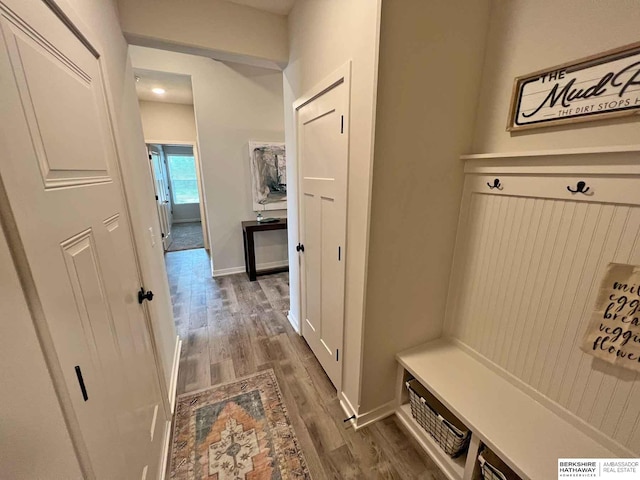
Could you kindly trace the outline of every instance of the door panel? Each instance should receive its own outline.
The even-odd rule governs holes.
[[[96,114],[101,100],[92,79],[98,75],[96,62],[90,62],[91,54],[87,51],[77,51],[76,64],[52,45],[48,45],[32,31],[25,27],[19,28],[4,17],[2,21],[8,48],[15,66],[16,81],[25,110],[26,117],[33,135],[43,180],[48,188],[71,185],[108,181],[107,164],[99,131],[105,126],[100,124],[100,116]],[[64,105],[64,122],[60,122],[61,111],[57,110],[56,103],[48,101],[53,91],[58,98],[58,104]],[[61,35],[68,41],[73,41],[73,35]],[[66,142],[70,136],[76,140],[70,144]],[[87,151],[93,151],[92,155],[83,155]]]
[[[305,251],[301,254],[302,304],[302,333],[334,385],[340,389],[342,374],[342,350],[344,323],[344,287],[345,261],[348,142],[344,129],[347,109],[347,88],[343,82],[298,109],[298,135],[301,193],[300,239]]]
[[[150,431],[161,398],[146,316],[136,297],[140,282],[129,222],[120,181],[99,58],[41,1],[11,0],[11,10],[0,1],[0,116],[0,146],[3,156],[0,166],[0,187],[9,199],[0,213],[9,224],[14,223],[22,243],[13,246],[24,251],[28,264],[20,266],[32,283],[31,308],[54,343],[45,347],[60,364],[69,394],[82,437],[75,440],[86,443],[93,472],[97,478],[139,478],[146,467],[150,478],[156,477],[161,449],[159,436],[151,440]],[[87,400],[83,398],[79,383],[80,372],[86,388]]]
[[[172,210],[166,161],[163,151],[155,145],[148,145],[148,151],[150,151],[152,172],[155,186],[157,207],[162,233],[164,251],[168,249],[172,239],[171,235],[172,219]]]

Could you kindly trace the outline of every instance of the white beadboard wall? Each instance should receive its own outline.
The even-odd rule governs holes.
[[[640,455],[640,377],[634,372],[614,367],[582,352],[579,347],[592,310],[603,271],[609,262],[640,264],[640,207],[636,199],[625,202],[625,192],[640,188],[640,180],[632,177],[623,178],[518,176],[501,176],[497,174],[488,177],[468,175],[447,313],[447,333],[619,444]],[[578,179],[592,185],[592,196],[567,194],[566,185],[574,185]],[[501,177],[503,190],[490,189],[485,185],[495,177]],[[548,195],[550,181],[557,194]]]

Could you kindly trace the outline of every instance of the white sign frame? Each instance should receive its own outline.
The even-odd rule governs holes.
[[[510,132],[550,126],[567,124],[640,114],[640,42],[615,49],[515,78],[512,94],[508,122],[506,130]]]

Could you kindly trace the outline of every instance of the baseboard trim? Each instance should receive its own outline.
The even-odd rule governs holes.
[[[274,268],[285,267],[289,265],[288,260],[282,260],[280,261],[270,262],[258,264],[256,265],[256,269],[258,270]]]
[[[172,220],[172,224],[191,223],[201,222],[201,218],[192,218],[194,219],[190,219]]]
[[[357,430],[371,424],[390,416],[395,413],[395,401],[390,402],[358,416],[356,422],[355,429]]]
[[[169,466],[168,464],[169,460],[170,445],[171,435],[171,428],[172,422],[167,420],[165,427],[165,434],[163,447],[160,466],[159,479],[161,480],[165,480],[167,471]]]
[[[357,416],[356,409],[352,405],[349,400],[343,392],[340,392],[339,399],[340,405],[345,413],[347,418],[355,417],[348,421],[357,430]]]
[[[246,271],[245,266],[241,266],[237,267],[233,267],[224,269],[218,269],[213,271],[213,278],[219,277],[241,273],[243,273]],[[281,261],[262,263],[255,266],[257,271],[264,270],[274,268],[284,267],[288,265],[288,260],[283,260],[285,261]]]
[[[343,392],[341,392],[339,397],[340,405],[347,416],[346,418],[356,417],[349,421],[356,431],[369,425],[392,415],[395,413],[395,402],[391,401],[376,408],[368,412],[358,415],[356,410]]]
[[[171,415],[173,415],[175,408],[176,399],[177,383],[180,360],[182,341],[178,334],[176,342],[176,347],[174,353],[173,363],[171,376],[171,380],[169,388],[169,398]]]
[[[296,333],[301,334],[299,321],[295,318],[290,309],[287,313],[287,318],[289,322],[293,328],[296,332]]]
[[[243,266],[241,267],[235,267],[223,269],[214,269],[213,273],[213,277],[215,278],[230,275],[241,273],[245,272],[245,267]]]

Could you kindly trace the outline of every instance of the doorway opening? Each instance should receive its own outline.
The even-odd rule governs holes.
[[[152,177],[163,248],[165,252],[203,248],[210,250],[204,191],[198,153],[192,82],[190,75],[134,68],[142,123],[149,159],[149,171]]]
[[[206,234],[203,219],[202,196],[198,172],[197,158],[195,154],[193,145],[148,144],[149,158],[154,181],[163,245],[166,252],[195,249],[208,247],[205,242]]]

